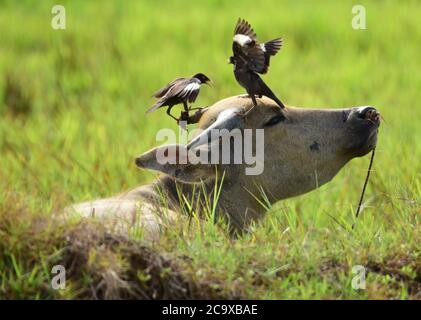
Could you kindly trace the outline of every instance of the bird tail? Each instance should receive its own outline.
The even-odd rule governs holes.
[[[277,54],[277,53],[281,48],[283,43],[283,39],[281,38],[277,38],[267,42],[264,44],[266,52],[270,55],[273,56]]]
[[[270,99],[274,100],[281,109],[285,109],[286,111],[285,105],[275,96],[276,95],[272,93],[272,96],[269,96]]]
[[[164,101],[161,99],[159,99],[155,104],[146,111],[146,113],[149,113],[154,111],[163,105]]]
[[[259,77],[260,87],[263,89],[262,92],[267,97],[271,99],[276,102],[279,107],[286,110],[285,106],[276,96],[269,87],[265,84],[263,80]]]

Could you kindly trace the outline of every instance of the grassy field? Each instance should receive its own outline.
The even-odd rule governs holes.
[[[0,298],[163,298],[209,298],[338,299],[421,299],[421,109],[419,105],[421,84],[421,5],[419,1],[358,1],[366,8],[367,30],[355,30],[351,28],[352,1],[294,1],[222,1],[162,1],[159,5],[154,1],[61,1],[66,8],[66,30],[53,30],[50,25],[52,1],[0,1]],[[203,89],[197,104],[208,105],[224,97],[242,93],[226,62],[230,52],[233,27],[239,15],[251,21],[261,39],[284,36],[284,48],[273,61],[265,80],[286,104],[307,107],[345,107],[359,105],[375,105],[386,120],[381,126],[373,174],[366,193],[366,206],[354,231],[350,230],[368,164],[368,157],[352,160],[332,182],[311,193],[275,204],[262,222],[253,227],[253,232],[232,240],[220,225],[207,221],[189,231],[179,227],[169,231],[152,248],[137,238],[127,240],[109,237],[96,227],[73,225],[65,227],[46,222],[54,211],[75,202],[111,195],[152,180],[156,174],[136,169],[133,158],[156,145],[155,134],[162,126],[177,127],[162,111],[145,116],[144,111],[152,104],[151,93],[175,77],[202,72],[210,76],[216,87]],[[52,290],[51,285],[51,266],[64,263],[69,269],[65,290]],[[354,290],[351,285],[354,265],[364,265],[368,270],[365,290]]]

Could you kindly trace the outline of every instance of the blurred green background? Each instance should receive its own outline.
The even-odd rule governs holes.
[[[146,116],[145,111],[153,104],[152,93],[172,79],[203,72],[214,81],[215,87],[203,88],[195,106],[209,105],[220,99],[243,92],[234,79],[231,65],[227,65],[234,26],[239,16],[248,19],[262,41],[282,36],[285,43],[280,53],[272,60],[270,72],[263,78],[285,103],[292,106],[337,108],[364,105],[377,106],[385,120],[381,127],[373,174],[366,196],[368,206],[361,218],[363,241],[379,241],[378,252],[389,253],[392,246],[415,245],[420,240],[413,228],[420,226],[421,170],[421,109],[419,105],[421,84],[421,1],[414,1],[182,1],[60,1],[66,7],[66,30],[51,29],[51,9],[56,1],[2,1],[0,6],[0,201],[4,201],[9,194],[16,194],[30,207],[48,215],[51,209],[91,198],[108,196],[151,180],[156,174],[136,169],[133,160],[135,156],[157,145],[154,134],[163,126],[176,129],[176,124],[160,110]],[[350,225],[368,164],[368,157],[353,160],[332,182],[308,195],[285,201],[271,215],[279,218],[282,227],[295,226],[303,237],[310,228],[338,228],[331,216],[342,223]],[[351,7],[361,3],[366,9],[366,30],[353,30]],[[304,297],[313,295],[311,290],[295,294]],[[315,249],[320,240],[314,239]]]

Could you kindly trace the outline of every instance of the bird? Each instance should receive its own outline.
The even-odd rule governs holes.
[[[202,73],[198,73],[193,76],[189,78],[178,78],[174,80],[156,92],[152,97],[159,98],[154,105],[145,112],[149,113],[156,110],[161,107],[167,106],[167,114],[176,120],[178,124],[180,119],[175,117],[171,114],[171,110],[173,106],[183,103],[184,109],[184,114],[188,113],[190,109],[189,108],[188,103],[193,103],[197,99],[202,84],[210,85],[212,82],[207,76]]]
[[[258,73],[263,74],[267,73],[269,66],[271,56],[274,56],[281,49],[283,42],[282,38],[277,38],[265,43],[259,43],[257,39],[256,34],[249,23],[245,20],[240,18],[237,23],[234,32],[233,43],[232,47],[233,53],[228,62],[234,65],[234,74],[237,81],[242,87],[244,87],[251,98],[255,107],[257,104],[256,95],[260,97],[264,95],[276,102],[280,108],[285,109],[284,104],[276,96],[260,77]]]
[[[239,18],[234,32],[233,45],[233,51],[239,52],[246,61],[248,60],[250,66],[253,71],[263,74],[267,73],[270,62],[270,57],[276,55],[283,45],[283,39],[279,37],[264,43],[259,43],[257,40],[256,34],[249,23],[246,20]]]

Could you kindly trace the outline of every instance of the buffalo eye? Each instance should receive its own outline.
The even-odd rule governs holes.
[[[264,124],[265,127],[270,127],[275,125],[285,120],[285,116],[281,115],[277,115],[273,117]]]

